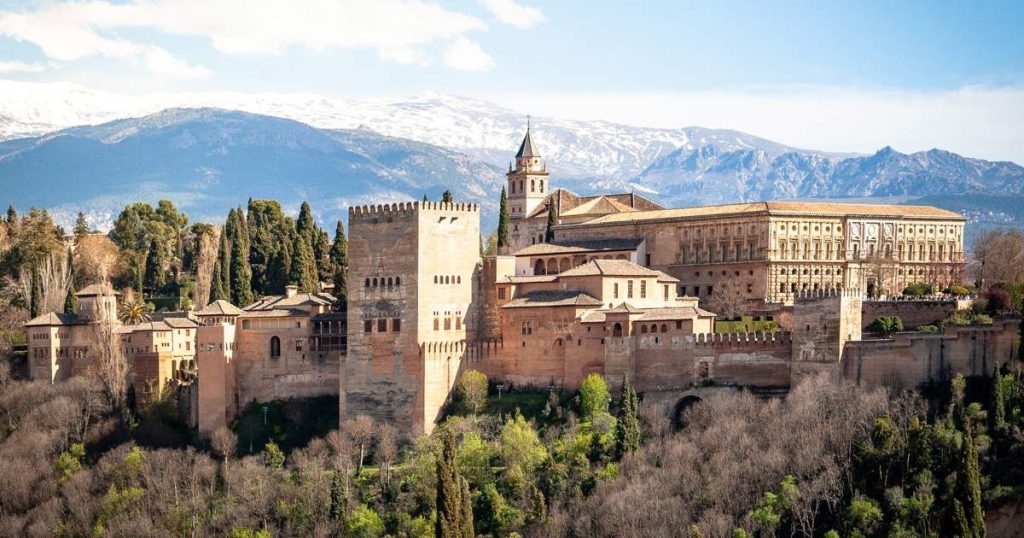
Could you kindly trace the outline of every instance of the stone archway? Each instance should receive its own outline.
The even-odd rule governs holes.
[[[534,275],[542,275],[546,274],[544,261],[541,259],[537,259],[534,265]]]
[[[687,419],[688,411],[696,406],[704,404],[704,400],[697,395],[689,394],[679,399],[674,406],[671,418],[673,427],[678,430],[687,427]]]

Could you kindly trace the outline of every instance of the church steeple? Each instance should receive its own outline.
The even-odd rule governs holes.
[[[527,220],[535,210],[542,205],[549,193],[548,174],[539,152],[532,139],[530,120],[528,116],[526,132],[515,158],[515,167],[508,170],[508,200],[512,225],[510,239],[515,251],[526,246],[537,240],[528,229]]]

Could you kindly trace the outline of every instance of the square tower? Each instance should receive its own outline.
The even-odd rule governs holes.
[[[363,414],[394,422],[416,434],[430,432],[457,380],[467,342],[476,338],[479,256],[479,208],[476,204],[416,202],[385,205],[354,207],[349,210],[348,353],[341,366],[339,409],[341,420]]]

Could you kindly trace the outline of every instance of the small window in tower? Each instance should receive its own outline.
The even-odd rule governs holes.
[[[372,332],[372,320],[365,320],[364,323],[364,333],[368,333]]]
[[[531,178],[531,192],[535,192],[536,191],[535,186],[535,180],[532,180]]]
[[[540,183],[540,192],[543,193],[544,191],[544,180],[540,180],[539,185]]]
[[[392,321],[392,332],[400,332],[401,330],[401,320],[398,318],[393,318]]]
[[[378,332],[382,333],[387,332],[387,319],[383,318],[378,320],[377,327],[377,332]]]

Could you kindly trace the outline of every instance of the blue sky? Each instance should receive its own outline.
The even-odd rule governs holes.
[[[69,81],[100,89],[138,93],[164,91],[313,92],[351,97],[402,97],[430,91],[477,97],[541,114],[667,126],[701,125],[749,130],[793,144],[856,152],[890,143],[906,151],[941,146],[993,158],[1024,160],[1019,120],[1024,119],[1024,2],[767,2],[462,0],[438,3],[415,0],[273,2],[265,0],[172,0],[92,1],[84,4],[0,0],[0,78],[31,81]],[[937,114],[951,118],[944,127],[931,118]]]

